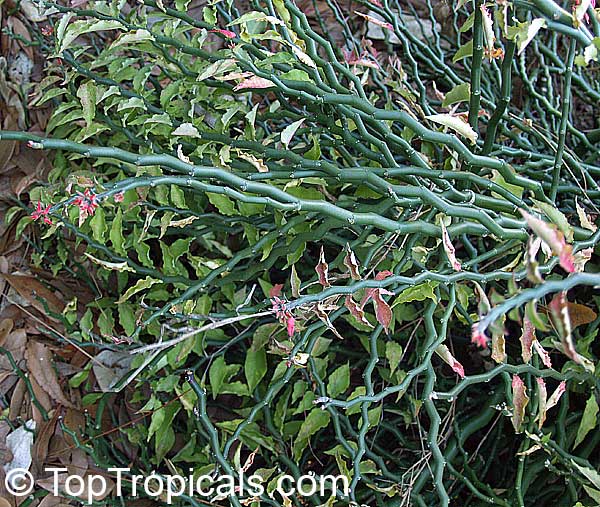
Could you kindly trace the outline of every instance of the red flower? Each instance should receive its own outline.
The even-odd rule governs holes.
[[[286,321],[286,325],[288,336],[293,336],[295,331],[295,320],[293,316],[289,316]]]
[[[271,300],[272,305],[272,309],[280,322],[286,326],[287,332],[290,337],[294,335],[295,329],[295,320],[291,312],[287,309],[285,301],[278,297],[273,297]]]
[[[114,195],[114,201],[118,203],[123,201],[124,199],[124,193],[122,192],[118,192],[118,193]]]
[[[78,192],[76,198],[74,199],[73,203],[79,207],[81,211],[90,216],[94,214],[95,210],[99,205],[97,197],[90,189],[85,189],[84,193]]]
[[[575,11],[581,4],[581,0],[574,0],[572,9],[573,9],[575,15]],[[583,17],[586,23],[589,23],[589,14],[586,12]],[[592,0],[590,1],[590,5],[594,10],[596,6],[596,0]]]
[[[42,208],[42,203],[38,201],[36,209],[31,213],[31,216],[35,222],[42,217],[45,224],[52,225],[52,221],[48,216],[51,209],[51,204],[47,205],[45,209]]]
[[[472,334],[471,341],[475,344],[482,348],[487,348],[488,339],[484,332],[481,332],[477,323],[472,326]]]

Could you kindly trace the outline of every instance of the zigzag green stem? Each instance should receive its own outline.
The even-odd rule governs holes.
[[[407,223],[402,223],[371,213],[351,212],[328,202],[304,200],[293,196],[273,186],[246,180],[225,170],[213,167],[200,167],[189,164],[169,155],[140,155],[117,148],[90,146],[69,141],[38,137],[27,133],[0,131],[0,139],[10,140],[31,141],[33,147],[44,149],[60,149],[82,154],[87,157],[100,158],[104,157],[112,158],[139,166],[151,166],[160,165],[190,176],[186,181],[186,186],[199,189],[203,191],[223,193],[241,201],[259,203],[280,209],[296,211],[312,211],[336,218],[343,222],[360,225],[373,225],[384,230],[408,234],[416,232],[431,236],[441,237],[440,228],[433,224],[416,221]],[[483,213],[466,211],[466,215],[482,215],[482,219],[489,227],[466,222],[449,227],[449,233],[457,233],[486,234],[491,228],[500,237],[508,239],[526,239],[525,231],[511,228],[521,225],[522,221],[508,221],[499,219],[497,223]],[[213,179],[250,193],[263,194],[263,198],[250,196],[229,188],[205,184],[192,178]],[[178,178],[166,176],[155,180],[155,184],[182,183]],[[417,195],[428,194],[417,189]],[[144,185],[143,180],[139,180],[139,186]],[[511,227],[502,227],[502,222]],[[447,205],[442,209],[448,209]]]
[[[431,450],[433,459],[433,476],[434,486],[438,494],[441,506],[449,506],[449,501],[448,494],[444,486],[444,476],[445,460],[439,447],[438,440],[441,421],[439,414],[436,408],[431,395],[435,386],[436,376],[433,366],[429,363],[425,374],[426,380],[422,395],[427,413],[429,414],[430,426],[427,435],[428,446]],[[433,344],[428,346],[436,348],[446,340],[448,322],[453,313],[456,299],[455,285],[449,286],[449,300],[444,315],[441,320],[441,326],[438,332],[433,322],[433,313],[436,305],[433,301],[425,313],[425,324],[428,340],[433,341]],[[439,290],[436,289],[437,295],[439,299]],[[431,361],[431,355],[427,360]]]
[[[600,274],[584,273],[575,273],[564,279],[558,280],[546,281],[534,288],[526,289],[494,307],[479,321],[479,328],[483,333],[490,324],[513,309],[519,307],[532,300],[538,300],[549,294],[565,291],[577,286],[585,286],[600,287]]]
[[[446,392],[432,392],[433,399],[448,400],[456,399],[458,395],[470,386],[487,382],[499,375],[507,372],[513,374],[520,374],[527,373],[540,378],[552,378],[556,380],[576,380],[580,382],[589,378],[591,374],[585,373],[580,373],[572,370],[564,373],[551,369],[540,369],[528,364],[517,365],[501,364],[487,372],[480,374],[467,376],[463,379],[452,389]]]
[[[354,473],[350,487],[352,500],[356,500],[355,493],[356,488],[362,477],[360,468],[362,459],[366,450],[366,435],[370,428],[368,411],[371,404],[368,400],[361,404],[361,425],[358,434],[358,446],[356,452],[353,457],[353,469]],[[379,360],[377,349],[377,340],[383,329],[380,325],[370,334],[369,345],[369,361],[363,375],[365,383],[365,387],[367,396],[374,396],[372,377],[373,372]]]
[[[206,393],[205,389],[199,385],[194,376],[193,370],[185,373],[185,379],[190,385],[198,398],[199,404],[197,410],[197,416],[204,427],[205,431],[208,433],[213,454],[226,473],[234,478],[236,474],[226,458],[228,452],[221,452],[218,432],[209,417],[206,411],[207,406]],[[235,495],[230,498],[231,503],[236,507],[242,507],[239,499]]]

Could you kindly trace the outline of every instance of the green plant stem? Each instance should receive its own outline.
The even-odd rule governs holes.
[[[468,123],[475,132],[478,132],[478,122],[481,98],[481,71],[484,53],[483,14],[482,9],[484,5],[483,0],[475,0],[473,28],[473,51],[471,67],[471,88],[469,104]]]
[[[484,143],[482,150],[482,155],[489,155],[495,142],[498,124],[503,117],[511,99],[512,83],[512,66],[516,48],[515,42],[509,41],[506,45],[505,53],[503,58],[502,71],[502,83],[500,93],[501,95],[500,100],[488,123]]]
[[[560,175],[563,162],[563,155],[565,147],[567,127],[571,106],[571,85],[573,69],[573,64],[576,51],[576,43],[574,39],[571,39],[569,45],[567,56],[567,61],[565,71],[562,98],[561,121],[559,131],[558,145],[554,165],[552,176],[552,184],[550,192],[550,199],[554,201],[556,200],[558,184],[560,179]]]

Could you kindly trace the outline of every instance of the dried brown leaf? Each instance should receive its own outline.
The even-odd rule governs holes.
[[[9,420],[16,420],[20,417],[23,406],[24,401],[27,390],[26,384],[23,379],[19,378],[11,396],[10,404],[9,409]]]
[[[361,280],[361,276],[359,272],[359,264],[353,251],[348,246],[346,254],[344,258],[344,265],[349,269],[350,275],[353,280]]]
[[[44,465],[47,461],[50,442],[56,428],[57,418],[53,417],[47,421],[45,421],[39,426],[37,426],[36,437],[32,450],[33,467],[41,472],[43,469]]]
[[[324,287],[331,287],[328,279],[328,272],[329,268],[327,263],[325,260],[324,250],[322,246],[320,252],[319,262],[315,268],[315,270],[318,276],[319,283]]]
[[[385,300],[382,297],[382,290],[380,289],[374,291],[372,295],[373,302],[375,307],[375,315],[377,320],[383,327],[386,333],[389,334],[389,328],[391,324],[393,316],[392,310]]]
[[[529,398],[527,395],[525,385],[518,375],[513,375],[512,380],[513,413],[512,418],[512,423],[514,428],[517,433],[521,433],[521,428],[525,415],[525,408],[529,402]]]
[[[596,312],[590,308],[582,304],[569,302],[568,301],[567,306],[572,329],[574,329],[579,326],[588,324],[596,320],[597,316]]]
[[[14,324],[13,320],[11,319],[3,319],[0,323],[0,345],[4,343],[5,342],[5,338],[9,335],[13,328]]]
[[[12,275],[0,273],[0,277],[5,278],[17,293],[34,307],[42,313],[47,314],[48,310],[57,313],[61,313],[65,305],[63,301],[59,298],[48,288],[34,277],[26,275]],[[45,304],[47,305],[47,310]]]
[[[267,79],[255,76],[243,80],[239,84],[235,86],[233,90],[237,91],[249,89],[261,89],[270,88],[275,86],[273,82]]]
[[[52,355],[48,347],[41,343],[32,340],[28,344],[26,352],[27,364],[30,373],[36,379],[38,383],[53,400],[66,407],[74,408],[74,406],[65,396],[58,382],[56,373],[53,367],[52,360]]]
[[[442,231],[442,241],[445,252],[448,259],[453,269],[458,272],[462,270],[461,264],[456,257],[455,253],[455,249],[452,243],[446,227],[442,219],[440,224]]]
[[[357,302],[354,301],[351,295],[347,295],[345,298],[345,304],[346,308],[350,311],[351,315],[355,317],[358,321],[370,327],[374,327],[370,323],[366,318],[363,309],[359,306]]]
[[[36,427],[40,427],[43,422],[44,422],[44,418],[37,404],[47,412],[49,412],[52,408],[52,402],[49,395],[42,388],[36,380],[34,376],[30,375],[29,379],[32,387],[33,395],[38,404],[32,402],[31,406],[33,417],[36,423]]]
[[[532,356],[532,352],[533,342],[536,338],[535,333],[535,327],[526,315],[523,320],[523,328],[522,333],[520,337],[522,358],[524,363],[529,363]]]

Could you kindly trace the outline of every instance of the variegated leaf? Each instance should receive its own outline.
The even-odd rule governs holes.
[[[556,225],[547,223],[540,219],[535,217],[523,210],[520,210],[521,214],[526,221],[528,225],[534,232],[538,236],[548,245],[554,254],[559,257],[559,263],[564,270],[570,273],[575,272],[574,260],[571,245],[567,244],[563,234]]]
[[[315,269],[317,273],[319,282],[323,287],[331,287],[328,279],[328,274],[329,268],[327,263],[325,260],[324,250],[322,246],[320,252],[319,262]]]
[[[455,373],[457,373],[463,379],[465,375],[464,368],[460,362],[456,360],[446,345],[442,344],[437,347],[435,351],[441,359],[449,365]]]
[[[512,423],[516,433],[520,433],[525,416],[525,411],[526,407],[529,402],[529,398],[526,392],[526,387],[521,378],[517,375],[513,375],[512,380],[512,388],[513,408]]]
[[[457,260],[455,253],[455,249],[452,243],[449,235],[443,220],[439,222],[442,230],[442,241],[444,250],[449,261],[452,267],[456,272],[461,271],[462,267],[460,261]]]
[[[261,89],[270,88],[275,86],[273,82],[267,79],[256,76],[245,79],[235,86],[233,90],[237,91],[249,89]]]
[[[375,315],[377,320],[383,327],[386,333],[389,333],[389,328],[391,324],[393,316],[392,310],[385,300],[382,297],[382,290],[380,289],[374,292],[372,296],[375,309]]]
[[[347,245],[346,254],[344,260],[344,265],[347,267],[351,277],[354,280],[361,280],[361,276],[359,272],[359,264],[353,251]]]
[[[520,337],[522,358],[524,363],[529,363],[531,359],[532,355],[533,342],[536,340],[535,331],[535,326],[531,322],[527,316],[523,317],[523,326],[522,333]]]
[[[366,318],[364,311],[358,304],[358,303],[354,301],[351,295],[347,295],[345,298],[345,304],[346,308],[350,311],[351,315],[357,319],[361,323],[370,327],[374,327],[370,323]]]
[[[462,117],[449,114],[437,114],[426,116],[426,119],[438,124],[446,126],[455,132],[468,139],[473,144],[477,142],[478,135],[468,123],[462,119]]]

